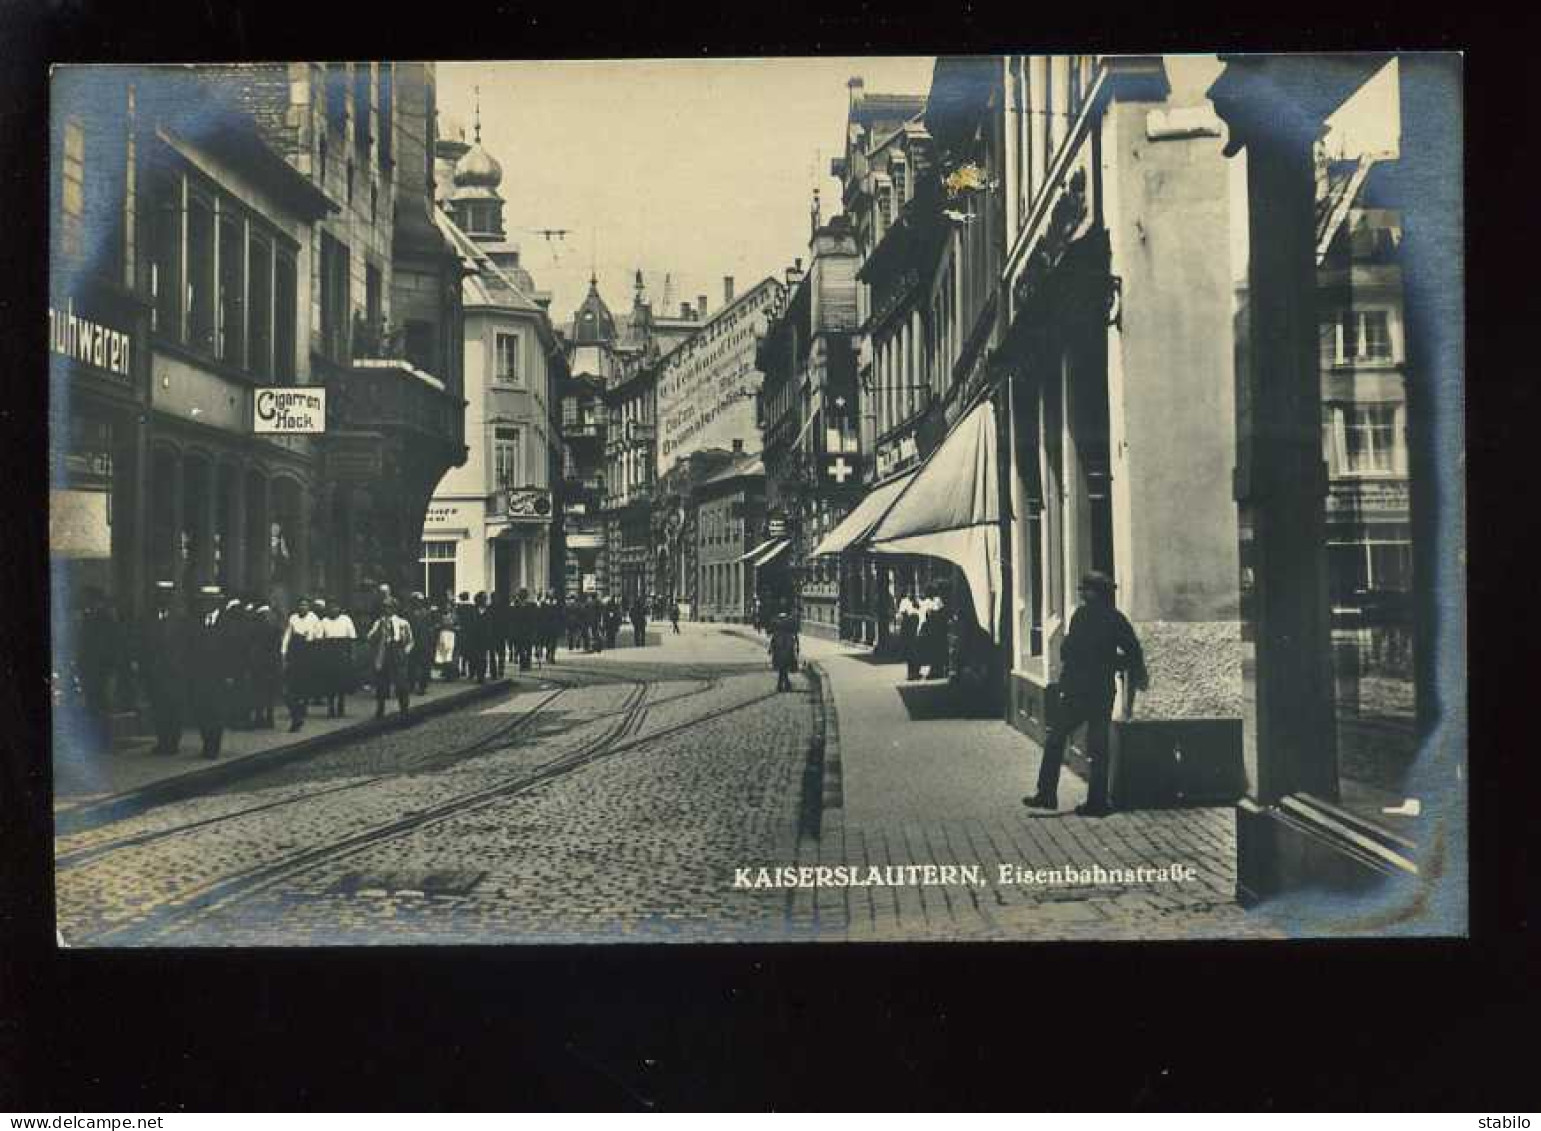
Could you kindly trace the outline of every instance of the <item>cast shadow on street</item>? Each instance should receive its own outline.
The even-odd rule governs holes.
[[[948,719],[997,719],[998,713],[960,693],[947,681],[900,685],[897,690],[912,721],[932,721]]]

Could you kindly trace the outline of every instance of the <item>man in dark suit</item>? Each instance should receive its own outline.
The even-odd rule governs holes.
[[[223,734],[227,719],[235,641],[235,619],[224,607],[222,591],[216,586],[205,586],[199,592],[199,619],[192,627],[188,666],[188,683],[194,719],[202,737],[202,757],[213,760],[219,756]]]
[[[522,588],[518,593],[514,604],[510,610],[510,638],[520,671],[530,671],[534,646],[539,629],[537,607],[531,602],[528,590]]]
[[[492,641],[493,619],[488,606],[488,598],[486,592],[477,592],[467,623],[465,651],[468,661],[470,678],[482,685],[486,681],[488,655]]]
[[[1036,793],[1023,800],[1031,808],[1057,809],[1057,788],[1065,745],[1074,731],[1084,724],[1087,728],[1087,753],[1090,766],[1087,801],[1075,810],[1081,816],[1100,817],[1109,814],[1107,741],[1115,692],[1115,672],[1125,669],[1134,688],[1141,691],[1149,684],[1142,649],[1130,623],[1113,604],[1114,582],[1103,573],[1093,571],[1084,575],[1079,588],[1082,603],[1073,615],[1060,653],[1062,664],[1057,705],[1052,705]]]
[[[157,740],[155,753],[165,755],[178,754],[183,728],[183,716],[186,687],[188,636],[188,621],[175,607],[175,584],[169,580],[156,583],[152,609],[141,627],[136,651],[139,678],[148,698]]]

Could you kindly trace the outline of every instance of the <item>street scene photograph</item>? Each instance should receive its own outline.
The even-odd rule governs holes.
[[[1056,54],[453,62],[364,61],[57,66],[49,82],[49,544],[55,929],[60,948],[665,943],[1233,940],[1468,934],[1462,59],[1453,53],[1339,54]]]

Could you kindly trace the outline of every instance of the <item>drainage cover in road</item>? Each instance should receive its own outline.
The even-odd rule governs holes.
[[[393,869],[377,871],[351,872],[341,878],[333,888],[336,893],[351,895],[365,893],[419,893],[426,896],[456,896],[468,894],[486,875],[485,871],[457,869]]]

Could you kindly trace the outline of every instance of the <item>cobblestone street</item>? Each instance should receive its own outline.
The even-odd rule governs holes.
[[[795,939],[1153,937],[1269,934],[1267,924],[1232,903],[1234,841],[1228,811],[1123,814],[1102,822],[1027,814],[1009,777],[1026,775],[1037,749],[1003,724],[987,720],[911,723],[893,695],[894,669],[864,663],[839,646],[808,642],[817,672],[798,676],[794,693],[777,695],[758,642],[741,631],[691,624],[648,651],[571,656],[520,681],[510,693],[401,729],[350,741],[186,799],[57,838],[58,927],[69,945],[282,945]],[[936,886],[827,887],[745,886],[744,868],[972,864],[976,880]],[[1000,882],[1000,867],[1193,867],[1192,882],[1157,884]]]

